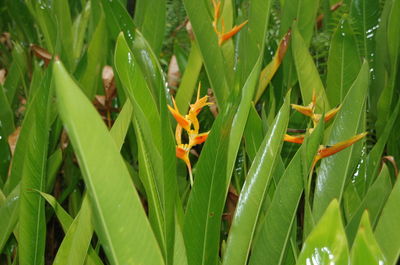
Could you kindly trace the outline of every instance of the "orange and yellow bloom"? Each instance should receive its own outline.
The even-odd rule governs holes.
[[[176,150],[176,156],[184,161],[187,166],[189,172],[190,180],[191,185],[193,185],[193,178],[191,165],[189,157],[189,152],[194,146],[205,142],[208,136],[209,132],[199,133],[200,126],[197,117],[203,107],[213,104],[207,101],[209,96],[200,97],[200,85],[199,85],[196,102],[194,104],[190,104],[189,112],[185,116],[181,115],[178,109],[174,99],[172,98],[173,103],[173,107],[168,105],[169,110],[177,122],[175,133],[176,143],[177,143]],[[182,128],[186,131],[188,135],[189,141],[186,145],[182,143]]]
[[[321,145],[319,149],[317,154],[314,159],[314,165],[321,159],[332,155],[350,146],[364,137],[367,133],[365,132],[354,136],[347,140],[337,143],[332,146],[323,146]],[[311,132],[316,127],[322,116],[321,114],[315,114],[316,100],[315,92],[314,90],[312,101],[309,105],[305,106],[298,105],[294,104],[291,104],[292,108],[304,115],[310,117],[313,122],[313,128],[310,129]],[[301,144],[304,140],[304,135],[296,135],[296,136],[285,134],[284,141]],[[324,121],[327,122],[333,118],[338,112],[340,110],[340,106],[327,112],[324,117]]]

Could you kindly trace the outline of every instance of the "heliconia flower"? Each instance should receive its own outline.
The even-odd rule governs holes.
[[[181,126],[186,130],[190,130],[190,121],[184,117],[180,114],[178,108],[177,108],[175,100],[172,97],[173,105],[174,103],[174,108],[168,105],[167,106],[173,116],[180,126]]]
[[[235,35],[246,25],[248,21],[247,20],[239,25],[235,25],[230,31],[226,32],[225,33],[225,28],[224,21],[222,18],[221,25],[221,31],[219,31],[217,26],[219,17],[220,17],[220,13],[221,1],[216,2],[216,0],[212,0],[212,2],[214,10],[214,14],[213,23],[212,21],[213,28],[217,35],[218,39],[218,45],[220,46]]]
[[[290,136],[292,135],[285,134],[284,137],[284,141],[289,142],[295,143],[302,144],[304,140],[304,135]]]
[[[368,133],[361,133],[345,141],[341,142],[329,147],[322,146],[319,150],[317,154],[314,159],[313,168],[317,162],[321,159],[332,155],[350,146],[364,137]],[[315,129],[322,116],[321,114],[316,114],[315,112],[316,100],[315,89],[312,96],[312,100],[310,104],[306,106],[297,105],[295,104],[291,104],[292,108],[306,116],[310,117],[313,122],[313,128],[307,129],[311,133]],[[295,143],[302,144],[304,140],[304,135],[300,135],[294,136],[285,134],[284,141],[289,142]],[[324,121],[327,122],[333,118],[337,114],[341,107],[339,106],[333,109],[332,109],[326,113],[324,117]]]
[[[209,134],[209,132],[205,132],[207,133],[202,133],[195,136],[191,139],[190,138],[190,143],[188,143],[192,146],[194,146],[202,143],[205,142]]]
[[[313,117],[314,113],[314,106],[311,104],[310,104],[307,106],[303,106],[295,104],[291,104],[292,108],[304,115],[309,117]]]
[[[189,158],[189,156],[190,148],[188,144],[181,144],[176,146],[176,156],[185,162],[189,172],[189,177],[191,186],[193,186],[193,177],[192,173],[191,164]]]
[[[218,42],[219,46],[220,46],[225,42],[231,38],[239,32],[248,22],[248,20],[245,21],[239,25],[235,25],[229,32],[225,33],[222,33],[224,32],[224,28],[223,26],[223,30],[221,34],[219,37],[219,41]]]
[[[322,147],[318,152],[314,159],[314,163],[315,163],[321,159],[332,155],[352,145],[367,135],[367,131],[354,136],[351,138],[347,140],[338,143],[332,146],[326,147]]]
[[[204,143],[208,136],[209,132],[199,133],[199,122],[197,116],[200,112],[203,107],[208,105],[212,105],[214,103],[207,102],[209,96],[200,97],[200,84],[199,84],[197,96],[195,104],[190,104],[190,106],[188,114],[184,116],[180,114],[175,101],[172,97],[174,107],[167,105],[169,110],[177,122],[177,126],[175,132],[175,137],[177,145],[176,148],[176,156],[185,162],[187,166],[189,172],[190,180],[190,184],[193,185],[193,181],[192,170],[190,161],[189,157],[189,153],[193,146]],[[186,131],[189,137],[189,144],[182,144],[182,128]]]

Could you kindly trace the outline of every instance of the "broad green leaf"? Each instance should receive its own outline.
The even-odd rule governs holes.
[[[258,88],[254,99],[255,102],[259,102],[258,101],[266,89],[268,85],[274,76],[279,67],[283,60],[287,50],[289,43],[291,34],[287,33],[280,42],[274,56],[271,61],[267,66],[265,66],[261,72],[260,77]]]
[[[195,91],[196,84],[202,65],[202,60],[200,52],[197,44],[194,40],[191,43],[191,48],[186,68],[183,74],[181,81],[175,100],[178,108],[181,113],[186,113],[189,107],[190,102],[194,91]]]
[[[342,102],[349,89],[356,78],[361,66],[361,58],[359,52],[355,35],[349,21],[349,16],[346,14],[342,16],[332,37],[331,43],[329,51],[327,72],[327,90],[326,90],[329,101],[332,106],[337,106]]]
[[[77,155],[88,191],[92,209],[94,213],[94,226],[111,264],[128,264],[133,263],[156,264],[164,264],[160,249],[155,239],[137,193],[133,185],[123,160],[105,125],[94,108],[67,73],[60,61],[56,61],[53,68],[59,113],[66,128]],[[119,202],[116,208],[114,202]],[[130,248],[133,244],[136,248]],[[95,130],[96,134],[90,132]],[[137,242],[142,242],[138,246]]]
[[[351,251],[351,264],[357,265],[358,264],[377,264],[382,265],[386,264],[385,259],[377,243],[371,227],[370,219],[366,210],[362,216],[360,223],[360,226]]]
[[[175,220],[175,230],[174,243],[175,241],[174,248],[174,258],[173,256],[174,265],[188,265],[186,250],[184,242],[183,234],[182,233],[182,229],[179,223],[177,217]]]
[[[228,147],[235,107],[222,110],[212,126],[211,131],[203,148],[195,169],[194,176],[194,184],[187,205],[183,229],[183,233],[188,257],[188,264],[195,265],[216,265],[218,261],[218,252],[220,240],[220,232],[222,212],[225,204],[227,187],[227,167],[222,165],[227,165]]]
[[[367,159],[366,170],[366,179],[365,183],[367,189],[374,180],[377,174],[380,167],[380,163],[381,157],[384,151],[384,149],[388,141],[399,114],[400,108],[400,102],[399,100],[389,119],[386,124],[384,129],[377,142],[372,149],[368,155]]]
[[[138,28],[149,43],[154,52],[157,56],[160,54],[162,46],[165,33],[166,19],[166,0],[149,0],[145,1],[136,1],[134,21]]]
[[[91,1],[88,1],[84,7],[83,8],[80,14],[74,19],[72,27],[72,34],[73,48],[74,64],[78,60],[81,55],[84,42],[85,35],[87,28],[90,16],[91,11]]]
[[[241,93],[240,103],[239,104],[233,120],[232,129],[230,133],[229,147],[227,165],[227,178],[226,195],[228,191],[228,185],[230,181],[230,176],[232,175],[236,159],[240,144],[245,128],[247,119],[250,111],[252,98],[255,92],[256,86],[260,72],[262,53],[261,53],[256,64],[255,64],[244,85],[241,89],[240,93]]]
[[[50,192],[53,188],[57,175],[59,168],[61,165],[63,159],[62,155],[62,151],[59,147],[54,153],[49,156],[47,163],[47,170],[46,187],[45,192]]]
[[[400,24],[400,1],[394,0],[390,11],[387,23],[387,35],[388,63],[388,82],[385,86],[379,98],[377,108],[377,120],[376,127],[378,136],[381,134],[388,120],[389,120],[390,114],[393,109],[396,96],[396,82],[398,78],[398,73],[400,42],[400,27],[397,26]]]
[[[74,61],[74,50],[70,48],[73,47],[72,23],[69,4],[69,0],[57,0],[52,3],[52,13],[54,16],[54,22],[56,22],[57,28],[57,42],[61,42],[62,50],[61,56],[62,60],[68,64],[69,68],[72,68]]]
[[[95,95],[98,89],[100,83],[101,77],[102,67],[105,61],[105,57],[107,53],[107,46],[105,42],[106,36],[106,22],[103,14],[98,22],[97,26],[89,43],[87,53],[87,57],[86,68],[79,80],[83,90],[89,99],[92,99]]]
[[[298,29],[301,35],[305,42],[306,47],[308,47],[310,43],[313,32],[314,26],[319,5],[319,2],[316,0],[295,0],[293,1],[285,1],[282,11],[282,20],[279,32],[279,37],[282,38],[292,26],[293,20],[297,21]]]
[[[19,216],[19,262],[22,264],[43,264],[45,251],[46,235],[45,203],[42,197],[31,190],[45,191],[46,185],[48,147],[50,124],[49,118],[52,94],[51,85],[51,72],[48,70],[41,83],[41,85],[35,92],[29,106],[31,113],[31,117],[34,121],[27,137],[27,144],[24,152],[26,153],[23,165],[20,189]]]
[[[36,21],[43,36],[45,46],[44,44],[42,47],[46,48],[53,55],[56,51],[57,35],[57,24],[54,19],[54,11],[52,5],[48,2],[29,0],[25,2],[32,15]]]
[[[222,52],[218,44],[217,36],[212,26],[212,17],[213,12],[211,8],[211,0],[208,5],[206,1],[200,1],[184,0],[183,2],[194,32],[206,71],[217,100],[218,105],[221,109],[228,99],[229,89],[226,76],[233,74],[233,69],[226,69]]]
[[[133,108],[131,103],[128,99],[124,104],[121,110],[110,131],[110,133],[114,140],[119,150],[122,146],[124,142],[125,138],[126,135],[132,120],[132,116]]]
[[[393,1],[385,1],[379,20],[378,27],[376,31],[375,41],[374,60],[374,70],[375,74],[373,80],[372,78],[371,86],[374,89],[370,89],[370,100],[371,104],[370,109],[372,115],[377,116],[377,106],[379,98],[382,92],[387,85],[388,73],[388,46],[387,31],[388,19],[391,12]]]
[[[362,215],[365,210],[368,210],[371,224],[374,228],[387,199],[392,189],[392,186],[390,178],[390,174],[388,168],[384,165],[377,179],[369,189],[364,198],[357,209],[352,217],[348,222],[346,229],[347,237],[350,244],[352,244],[353,241],[357,232],[357,229]]]
[[[304,188],[304,180],[308,178],[308,174],[311,169],[313,160],[323,136],[323,127],[321,123],[317,128],[310,136],[306,138],[304,143],[299,149],[287,167],[277,186],[270,206],[264,220],[260,221],[260,228],[255,237],[250,258],[250,265],[261,264],[279,265],[284,264],[285,252],[290,246],[290,239],[292,227],[296,227],[295,220],[297,210]],[[307,153],[307,158],[303,155]]]
[[[262,121],[257,112],[254,105],[251,106],[244,132],[246,152],[250,159],[250,161],[253,161],[260,146],[264,137],[263,129],[262,125]]]
[[[125,91],[133,107],[134,112],[133,121],[139,153],[139,175],[141,180],[144,185],[149,205],[149,216],[150,222],[160,245],[165,253],[166,238],[164,234],[164,228],[165,220],[163,202],[165,197],[164,190],[164,183],[163,179],[164,173],[162,169],[163,165],[167,161],[162,161],[161,151],[162,151],[161,141],[162,137],[161,128],[171,128],[161,126],[161,119],[157,109],[157,103],[152,100],[151,93],[146,84],[145,79],[137,63],[136,59],[130,50],[124,37],[121,33],[118,38],[115,54],[115,63],[118,74],[124,86]],[[167,108],[166,103],[164,108]]]
[[[130,16],[120,1],[114,1],[102,0],[103,8],[106,15],[107,25],[110,31],[112,38],[116,38],[118,34],[122,31],[130,49],[144,76],[149,77],[145,79],[153,97],[154,97],[156,103],[160,103],[159,97],[162,89],[166,89],[165,85],[166,81],[163,75],[161,67],[156,56],[147,41],[139,30],[137,30]]]
[[[28,100],[28,105],[19,135],[12,160],[11,166],[10,173],[4,185],[3,190],[4,194],[7,195],[20,183],[22,177],[26,154],[27,154],[26,150],[28,149],[29,141],[30,134],[34,127],[36,122],[35,117],[35,109],[30,107],[34,98],[35,93],[33,91],[40,90],[41,85],[41,81],[34,82],[35,74],[33,77],[30,90],[31,90],[30,97]]]
[[[64,232],[65,233],[67,233],[70,227],[74,220],[63,208],[57,201],[54,197],[48,194],[41,192],[39,192],[42,197],[48,202],[53,209],[57,217],[58,221],[59,221]],[[103,264],[97,254],[92,247],[89,247],[89,249],[86,262],[87,265],[92,264]],[[86,194],[85,198],[88,195]]]
[[[318,223],[305,241],[301,252],[297,260],[297,265],[314,264],[322,265],[339,264],[349,264],[349,252],[345,233],[344,231],[340,214],[339,205],[337,200],[333,200],[329,205],[325,212]]]
[[[268,0],[254,0],[249,2],[248,13],[248,23],[239,33],[239,38],[237,51],[236,51],[238,58],[235,63],[236,71],[236,75],[238,75],[239,83],[238,81],[239,88],[244,85],[257,62],[260,55],[264,53],[265,40],[269,19],[271,3],[274,1]]]
[[[358,33],[357,37],[360,45],[361,51],[362,56],[368,59],[369,64],[372,68],[373,66],[375,47],[375,35],[378,28],[378,20],[379,16],[380,6],[379,0],[352,0],[350,8],[350,15],[352,19],[354,29]]]
[[[17,43],[14,47],[12,54],[13,61],[9,67],[7,77],[5,81],[3,86],[5,90],[9,104],[12,105],[14,101],[17,90],[19,84],[24,83],[24,74],[27,68],[27,61],[24,49],[21,45]]]
[[[387,260],[387,264],[391,265],[395,265],[399,257],[400,253],[400,224],[398,221],[400,217],[400,209],[398,206],[400,199],[400,182],[396,180],[396,183],[383,209],[378,223],[374,232],[377,241],[383,253]]]
[[[313,215],[316,222],[319,219],[330,202],[335,198],[341,202],[345,184],[353,170],[354,162],[359,160],[359,154],[354,152],[354,145],[345,149],[334,155],[323,159],[317,174],[316,185],[313,204]],[[365,105],[366,94],[368,86],[368,64],[365,60],[357,77],[345,98],[341,108],[334,121],[332,127],[327,145],[332,145],[350,138],[360,132],[359,125],[362,118]]]
[[[229,234],[226,249],[224,255],[223,264],[246,264],[255,230],[262,203],[279,155],[283,141],[283,136],[286,131],[289,118],[290,100],[290,93],[285,97],[285,101],[273,124],[270,128],[263,141],[251,166],[244,185],[241,192]]]
[[[14,189],[6,198],[6,199],[2,204],[0,208],[0,251],[1,253],[14,228],[17,223],[18,219],[19,211],[19,200],[20,196],[19,193],[20,189],[18,184]]]
[[[7,10],[12,18],[16,23],[15,23],[19,30],[22,31],[28,43],[37,43],[37,33],[35,29],[35,25],[33,22],[33,18],[30,13],[25,3],[25,1],[21,0],[6,0],[6,6]]]
[[[90,206],[88,197],[84,195],[81,208],[78,215],[71,224],[58,250],[53,264],[83,265],[85,261],[93,232],[92,218],[92,214]]]
[[[304,106],[307,105],[312,101],[313,92],[314,90],[317,100],[317,111],[321,112],[329,110],[329,105],[325,90],[316,67],[312,57],[309,52],[306,43],[300,33],[299,28],[295,23],[292,30],[292,51],[297,72],[298,79],[300,84],[300,89]]]
[[[2,85],[0,83],[0,124],[1,130],[4,134],[0,136],[6,138],[10,135],[10,134],[14,132],[15,129],[14,120],[13,110],[12,110],[7,98],[5,91]]]
[[[319,0],[293,0],[289,1],[284,1],[283,5],[281,23],[279,30],[279,38],[282,38],[289,30],[292,27],[293,21],[296,21],[298,25],[298,29],[305,42],[305,47],[308,48],[310,44],[312,36],[319,4]],[[295,55],[293,49],[291,49],[292,51],[288,53],[285,57],[283,61],[283,65],[284,81],[286,86],[290,88],[294,86],[297,80],[296,75],[296,71],[294,63],[294,57]]]

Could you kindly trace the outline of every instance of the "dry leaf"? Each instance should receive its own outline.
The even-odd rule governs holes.
[[[8,142],[12,156],[14,156],[14,152],[16,147],[20,132],[21,128],[22,127],[17,127],[15,131],[10,135],[8,137]]]
[[[174,54],[171,58],[168,69],[168,73],[167,78],[169,87],[173,88],[177,88],[179,85],[179,83],[181,76],[179,69],[179,68],[176,57]]]
[[[3,85],[5,81],[7,72],[6,69],[0,69],[0,84]]]

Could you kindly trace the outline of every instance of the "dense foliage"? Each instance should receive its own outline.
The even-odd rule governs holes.
[[[139,0],[128,2],[123,0],[2,0],[0,7],[0,264],[38,265],[43,264],[251,265],[330,264],[396,264],[400,253],[400,188],[397,165],[400,161],[399,102],[400,0]]]

